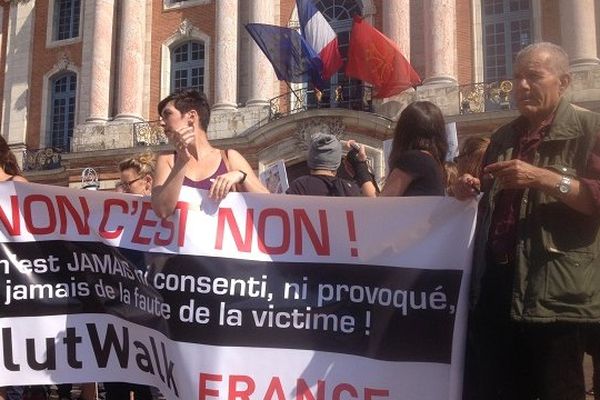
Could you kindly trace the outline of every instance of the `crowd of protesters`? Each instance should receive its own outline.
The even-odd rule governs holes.
[[[342,196],[454,196],[460,200],[480,196],[471,289],[464,388],[464,400],[525,399],[558,400],[586,398],[582,360],[586,350],[600,361],[600,273],[597,256],[600,251],[600,147],[600,115],[571,105],[564,95],[571,81],[567,54],[559,46],[544,42],[527,46],[516,56],[514,81],[515,99],[520,115],[494,132],[490,138],[472,137],[465,140],[457,157],[447,161],[448,146],[443,115],[435,104],[425,101],[412,102],[402,111],[395,129],[388,165],[389,172],[381,192],[368,166],[366,148],[353,140],[347,141],[345,158],[343,145],[336,136],[323,131],[313,136],[307,154],[309,174],[292,181],[287,193],[291,195]],[[207,190],[211,199],[219,201],[232,191],[268,193],[244,157],[233,149],[221,150],[211,146],[207,137],[210,108],[205,95],[187,89],[173,94],[159,102],[158,111],[172,150],[155,156],[148,152],[119,163],[121,177],[116,190],[151,197],[152,207],[158,216],[167,217],[173,213],[183,186]],[[0,180],[24,180],[4,140],[0,144]],[[147,388],[126,384],[113,386],[117,399],[133,391],[135,399],[153,398]],[[22,387],[0,388],[0,399],[18,400]],[[351,179],[337,176],[342,167]]]

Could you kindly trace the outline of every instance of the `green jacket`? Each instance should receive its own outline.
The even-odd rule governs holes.
[[[516,320],[540,322],[565,321],[600,322],[600,211],[595,217],[586,216],[568,207],[554,197],[533,189],[526,189],[523,195],[517,227],[517,245],[515,251],[515,278],[513,284],[511,315]],[[556,170],[564,174],[576,177],[600,178],[586,175],[586,165],[600,129],[600,115],[574,106],[562,99],[558,107],[554,121],[535,154],[534,165]],[[474,259],[472,294],[472,305],[476,305],[479,295],[481,280],[486,267],[486,257],[485,252],[491,217],[495,204],[494,199],[499,189],[497,183],[492,181],[484,189],[484,194],[481,200]],[[493,136],[484,161],[485,165],[498,161],[511,159],[513,150],[518,140],[515,125],[519,123],[519,118],[499,129]]]

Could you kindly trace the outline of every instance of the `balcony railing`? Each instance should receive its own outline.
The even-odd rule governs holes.
[[[513,98],[513,83],[509,80],[475,83],[472,84],[459,86],[460,114],[465,114],[512,110],[517,108]]]
[[[146,146],[159,145],[168,143],[168,139],[165,134],[159,120],[150,121],[138,122],[133,124],[134,142],[134,146]]]
[[[40,171],[56,169],[61,167],[61,149],[50,148],[34,149],[26,149],[23,155],[23,171]]]
[[[359,85],[345,86],[340,85],[334,89],[327,89],[321,90],[304,88],[285,93],[270,100],[270,107],[269,120],[276,119],[291,114],[311,109],[332,108],[340,108],[372,112],[372,91],[371,87]]]

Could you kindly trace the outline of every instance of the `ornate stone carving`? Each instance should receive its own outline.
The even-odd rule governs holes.
[[[86,167],[82,172],[81,177],[82,189],[97,190],[99,187],[99,176],[97,172],[91,167]]]
[[[191,36],[191,34],[195,28],[193,24],[186,17],[180,24],[178,28],[178,32],[182,35],[187,37]]]
[[[64,51],[60,56],[56,64],[55,65],[56,68],[60,70],[67,70],[73,63],[70,58],[68,54]]]
[[[332,134],[341,139],[346,127],[341,118],[335,117],[321,117],[317,118],[311,118],[299,122],[295,134],[296,141],[300,149],[304,150],[308,149],[312,136],[317,133],[323,132]]]

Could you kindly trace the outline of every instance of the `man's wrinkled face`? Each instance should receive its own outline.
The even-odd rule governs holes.
[[[542,50],[532,52],[521,60],[515,67],[514,81],[515,83],[515,98],[520,113],[528,119],[536,121],[544,119],[554,111],[559,102],[561,97],[569,83],[567,75],[560,76],[553,67],[550,54],[546,51]]]

